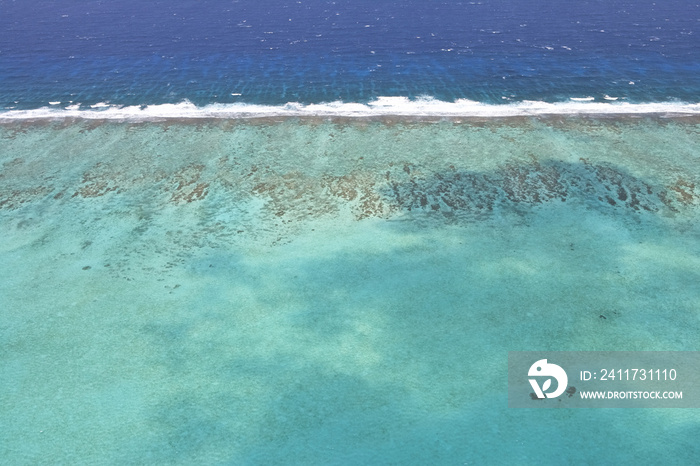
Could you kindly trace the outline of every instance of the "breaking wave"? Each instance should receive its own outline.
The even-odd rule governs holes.
[[[651,114],[681,116],[700,115],[700,103],[668,102],[644,103],[629,103],[606,96],[606,102],[597,102],[590,98],[572,98],[568,101],[552,103],[537,101],[527,101],[505,104],[488,104],[464,99],[448,102],[426,97],[411,99],[404,97],[380,97],[368,103],[336,102],[309,104],[292,102],[282,105],[262,105],[238,103],[198,106],[186,100],[180,103],[137,106],[121,106],[103,102],[91,105],[71,104],[66,105],[55,101],[44,107],[26,110],[6,109],[0,112],[0,120],[62,119],[67,118],[125,120],[197,119],[204,118],[239,119],[273,117],[381,117],[386,116],[409,117],[475,117],[479,118],[560,115],[636,115]]]

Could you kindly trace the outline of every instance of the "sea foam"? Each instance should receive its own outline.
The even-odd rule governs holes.
[[[239,103],[198,106],[187,100],[176,104],[172,103],[142,106],[119,106],[101,102],[90,105],[75,104],[60,108],[55,105],[27,110],[9,109],[0,113],[0,120],[60,119],[69,118],[123,120],[152,120],[194,118],[223,118],[300,117],[380,117],[384,116],[413,117],[475,117],[479,118],[560,115],[632,115],[649,114],[689,116],[700,114],[700,103],[674,102],[636,103],[613,101],[597,102],[588,97],[571,99],[564,102],[525,101],[506,104],[487,104],[471,100],[459,99],[452,102],[438,100],[431,97],[421,97],[414,99],[397,96],[384,96],[368,103],[346,102],[339,101],[307,104],[292,102],[276,106]]]

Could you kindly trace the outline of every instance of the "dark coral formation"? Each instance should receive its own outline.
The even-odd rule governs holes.
[[[520,213],[539,205],[576,202],[597,209],[624,209],[632,212],[677,213],[700,206],[700,182],[694,174],[677,171],[663,180],[638,177],[611,163],[593,162],[583,158],[571,163],[556,159],[546,160],[533,155],[499,159],[503,161],[497,169],[470,170],[468,161],[439,164],[440,154],[424,155],[412,161],[402,160],[399,154],[393,162],[371,157],[361,157],[352,165],[345,160],[337,167],[331,159],[308,169],[294,166],[257,146],[210,158],[205,154],[191,158],[176,154],[162,158],[155,144],[150,152],[141,154],[134,150],[128,150],[113,159],[90,163],[81,158],[68,159],[66,166],[54,166],[43,161],[8,157],[0,172],[0,209],[17,209],[30,202],[44,199],[50,202],[80,202],[86,199],[130,193],[154,203],[154,207],[166,204],[180,205],[206,203],[211,193],[222,193],[234,209],[239,201],[258,199],[256,206],[264,205],[261,213],[276,225],[348,211],[357,220],[374,217],[389,218],[402,212],[419,212],[456,219],[477,219],[496,211],[514,210]]]
[[[83,174],[82,180],[82,184],[75,192],[72,197],[80,196],[84,198],[99,197],[103,196],[107,193],[118,190],[117,181],[117,177],[115,173],[111,173],[109,167],[102,163],[97,163],[94,167]]]
[[[697,200],[696,188],[694,183],[685,180],[681,178],[676,182],[668,188],[677,194],[679,202],[685,205],[689,205],[695,203]]]
[[[509,163],[497,171],[486,173],[459,171],[453,168],[421,177],[410,176],[401,171],[387,172],[388,185],[383,191],[383,195],[392,205],[401,210],[420,210],[450,213],[465,211],[478,212],[489,212],[494,210],[538,205],[550,202],[564,202],[574,200],[593,206],[622,208],[638,211],[657,212],[665,206],[674,208],[678,202],[667,195],[667,190],[663,188],[654,189],[651,184],[609,165],[594,165],[587,163],[573,164],[554,161],[545,163],[519,164]]]
[[[0,208],[14,209],[29,201],[51,194],[51,199],[62,200],[67,192],[73,192],[71,197],[92,198],[146,186],[158,186],[169,202],[177,204],[190,203],[204,200],[212,189],[234,189],[265,200],[267,211],[288,221],[334,213],[347,206],[357,220],[370,217],[386,218],[398,212],[422,211],[457,216],[463,213],[482,214],[505,209],[520,209],[555,202],[580,202],[592,207],[654,212],[665,209],[673,213],[699,205],[700,191],[692,180],[681,178],[669,186],[655,186],[652,182],[638,178],[611,164],[594,164],[582,159],[578,164],[558,161],[520,163],[509,162],[497,170],[486,172],[459,170],[452,166],[437,171],[409,163],[391,164],[382,171],[356,170],[343,175],[324,174],[317,177],[298,170],[280,174],[268,166],[264,168],[252,165],[233,174],[224,162],[212,175],[206,176],[206,165],[190,164],[169,173],[159,169],[136,177],[114,170],[107,164],[98,163],[84,173],[77,188],[68,186],[61,189],[45,186],[0,191]]]
[[[47,195],[52,191],[52,187],[42,186],[38,186],[24,189],[0,189],[0,209],[18,209],[23,205],[34,201]]]
[[[181,169],[174,175],[173,180],[177,185],[172,193],[170,200],[174,203],[186,202],[188,203],[199,200],[204,199],[208,193],[209,187],[209,183],[205,182],[200,182],[203,170],[205,169],[205,165],[189,165]]]
[[[392,164],[382,171],[355,170],[343,175],[331,175],[313,176],[297,170],[281,175],[268,167],[261,169],[252,166],[236,185],[240,187],[250,184],[249,194],[264,199],[268,213],[288,222],[306,217],[314,217],[347,209],[359,220],[370,217],[388,218],[400,212],[422,212],[458,218],[462,216],[476,218],[498,210],[522,210],[549,203],[576,202],[597,209],[625,209],[632,212],[674,212],[696,205],[698,196],[693,185],[685,180],[670,187],[656,186],[609,164],[569,163],[558,161],[541,162],[533,161],[528,163],[509,162],[497,170],[486,172],[459,170],[452,166],[436,172],[410,163]],[[236,184],[230,177],[228,183]]]

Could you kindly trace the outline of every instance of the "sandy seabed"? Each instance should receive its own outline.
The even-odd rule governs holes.
[[[12,122],[0,125],[0,303],[0,423],[0,462],[7,464],[451,464],[644,463],[689,464],[699,455],[700,419],[693,409],[521,410],[507,408],[507,352],[519,350],[697,351],[700,334],[700,129],[697,118],[585,117],[545,118],[462,119],[379,118],[354,119],[298,118],[137,122],[62,120]]]

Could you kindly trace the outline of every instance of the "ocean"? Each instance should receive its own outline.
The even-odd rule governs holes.
[[[697,38],[700,4],[689,1],[613,1],[591,0],[572,3],[550,0],[533,4],[514,0],[484,1],[371,1],[367,0],[263,2],[247,1],[209,1],[141,2],[133,0],[72,2],[42,1],[19,2],[2,0],[0,23],[0,109],[87,108],[94,105],[127,106],[192,103],[199,107],[214,104],[256,104],[282,106],[291,102],[310,104],[337,102],[365,104],[387,95],[414,99],[424,95],[450,104],[460,99],[490,104],[516,103],[524,101],[565,102],[572,98],[591,98],[599,102],[637,103],[680,102],[696,103],[700,85],[700,51]]]
[[[565,398],[532,401],[552,409],[510,409],[508,395],[508,354],[515,351],[698,351],[700,331],[700,4],[692,1],[373,1],[87,1],[0,0],[0,407],[0,464],[694,464],[700,456],[700,418],[694,409],[573,409]]]

